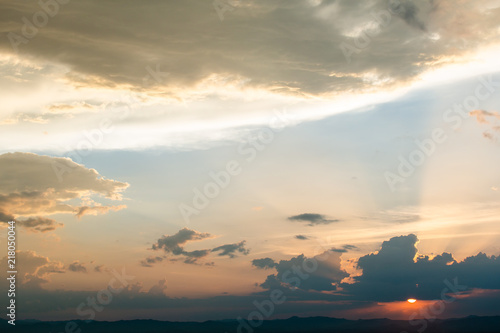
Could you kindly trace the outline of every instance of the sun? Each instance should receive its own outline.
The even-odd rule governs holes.
[[[408,301],[406,302],[412,303],[412,304],[416,302],[418,300],[411,298],[406,300]]]

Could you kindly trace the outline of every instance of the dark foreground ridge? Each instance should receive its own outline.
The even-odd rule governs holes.
[[[415,321],[412,326],[408,321],[383,319],[361,320],[350,320],[322,317],[315,317],[305,318],[293,317],[283,320],[271,320],[265,321],[259,326],[255,328],[248,326],[243,327],[235,320],[197,322],[175,322],[148,320],[136,320],[109,322],[97,321],[86,322],[78,320],[71,322],[46,322],[29,320],[25,321],[17,321],[15,326],[10,325],[4,320],[0,321],[0,332],[75,333],[109,333],[113,332],[128,333],[136,332],[153,333],[240,333],[256,332],[261,333],[301,333],[305,332],[324,333],[355,333],[359,332],[382,333],[420,332],[431,333],[500,333],[500,316],[490,317],[483,317],[471,316],[465,318],[425,321]]]

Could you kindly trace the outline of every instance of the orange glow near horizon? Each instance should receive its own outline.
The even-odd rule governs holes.
[[[418,300],[411,298],[406,301],[412,304],[416,302]]]

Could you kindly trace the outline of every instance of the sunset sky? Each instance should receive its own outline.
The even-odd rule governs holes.
[[[167,320],[200,320],[245,318],[276,289],[287,299],[268,318],[317,315],[347,318],[421,318],[431,307],[444,307],[435,317],[461,317],[471,315],[500,315],[500,61],[500,0],[365,0],[255,0],[154,0],[136,1],[70,0],[24,1],[0,0],[0,238],[4,252],[0,254],[0,286],[5,299],[7,221],[17,221],[19,319],[89,319],[87,298],[95,297],[123,272],[130,278],[95,315],[96,320],[148,318]]]

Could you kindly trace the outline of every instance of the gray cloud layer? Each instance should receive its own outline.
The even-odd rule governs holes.
[[[205,82],[221,86],[230,83],[238,83],[244,87],[261,88],[272,92],[304,96],[328,94],[357,90],[372,90],[374,81],[368,77],[378,77],[378,84],[387,85],[408,81],[427,69],[437,66],[442,57],[469,51],[475,47],[493,42],[496,37],[498,8],[491,8],[482,3],[462,0],[454,2],[441,0],[415,1],[403,0],[391,5],[386,0],[354,1],[320,1],[260,0],[237,4],[234,11],[224,13],[224,21],[220,21],[212,2],[199,0],[171,1],[123,2],[118,5],[95,0],[85,0],[61,5],[58,13],[25,44],[18,45],[20,55],[65,64],[71,69],[66,78],[78,85],[95,85],[109,87],[127,86],[137,90],[154,86],[166,96],[180,97],[186,91]],[[3,34],[14,33],[22,37],[23,17],[32,18],[33,14],[41,10],[37,2],[16,2],[1,0],[0,5],[0,30]],[[361,34],[367,41],[348,65],[340,47],[343,42],[355,45]],[[15,53],[8,38],[1,38],[0,51]],[[383,11],[392,13],[387,24],[382,24],[375,18]],[[155,78],[154,71],[167,73]],[[441,38],[429,38],[436,33]]]

